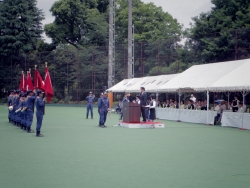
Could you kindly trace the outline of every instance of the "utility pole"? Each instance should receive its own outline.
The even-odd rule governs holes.
[[[112,87],[115,82],[115,5],[115,0],[109,0],[110,9],[109,12],[109,44],[108,61],[108,88]]]
[[[132,16],[132,0],[128,0],[128,70],[127,74],[128,73],[127,77],[130,78],[134,78],[134,65],[133,48],[134,44],[133,37],[133,33]]]

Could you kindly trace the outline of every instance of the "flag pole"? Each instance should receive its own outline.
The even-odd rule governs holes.
[[[36,73],[37,65],[34,65],[35,70],[34,77],[34,82],[35,84],[34,85],[37,90],[38,83],[36,82],[38,81]]]
[[[45,104],[46,104],[44,100],[44,116],[45,114]],[[47,62],[45,62],[45,68],[47,68]],[[45,92],[45,94],[46,94],[46,93]],[[46,97],[47,97],[47,96],[46,95]],[[47,99],[46,98],[46,100],[47,100]]]
[[[23,93],[25,91],[25,87],[24,89],[25,85],[24,81],[25,83],[24,78],[24,71],[22,69],[21,73],[22,71],[22,87],[21,85],[22,88],[21,89]]]

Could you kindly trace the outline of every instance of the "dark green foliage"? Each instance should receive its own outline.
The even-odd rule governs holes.
[[[87,1],[75,0],[59,0],[54,3],[50,10],[55,17],[55,21],[53,23],[45,25],[45,31],[48,36],[52,38],[52,41],[56,44],[63,43],[67,43],[79,48],[79,46],[94,45],[98,46],[100,45],[104,45],[107,43],[108,35],[108,24],[104,17],[97,8],[97,2],[94,0]],[[103,6],[105,7],[105,3]]]
[[[40,38],[43,31],[41,22],[44,18],[43,12],[36,7],[36,0],[5,0],[1,3],[0,10],[0,56],[7,56],[11,54],[17,54],[26,53],[36,49],[36,44],[38,39]]]
[[[194,24],[190,31],[190,38],[189,43],[192,43],[192,48],[195,52],[200,54],[202,57],[204,63],[212,62],[225,61],[237,59],[248,58],[249,56],[248,50],[250,41],[250,24],[250,0],[212,0],[214,7],[211,11],[207,13],[203,13],[198,16],[193,18]]]

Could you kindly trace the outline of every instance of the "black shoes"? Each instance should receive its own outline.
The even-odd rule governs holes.
[[[44,137],[44,135],[40,134],[40,131],[37,131],[36,136],[37,137]]]
[[[34,133],[34,130],[33,130],[29,128],[28,127],[27,133]]]
[[[107,128],[107,126],[103,125],[99,126],[102,128]]]

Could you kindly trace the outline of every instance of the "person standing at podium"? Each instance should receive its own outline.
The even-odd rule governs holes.
[[[147,103],[147,92],[146,94],[145,89],[146,88],[142,87],[139,89],[141,90],[140,99],[141,115],[142,113],[143,122],[146,122],[145,105],[146,107]]]

